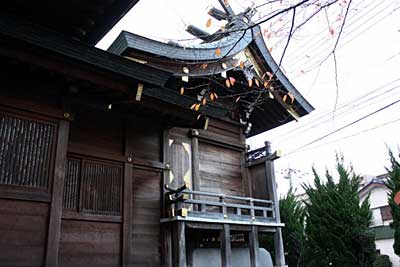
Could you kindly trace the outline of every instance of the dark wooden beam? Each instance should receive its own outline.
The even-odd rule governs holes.
[[[274,241],[275,259],[275,266],[278,267],[284,267],[286,266],[285,262],[284,251],[283,240],[281,228],[279,226],[274,234]]]
[[[119,0],[117,1],[113,1],[113,4],[105,9],[105,14],[102,14],[98,19],[97,17],[96,23],[93,29],[85,36],[84,40],[90,44],[94,45],[101,40],[102,37],[107,34],[116,23],[140,0]]]
[[[272,159],[273,155],[270,142],[265,142],[266,158],[270,158],[270,160],[265,161],[266,175],[268,189],[268,193],[270,197],[274,204],[274,215],[276,223],[281,223],[280,217],[279,202],[276,185],[274,163]],[[284,253],[283,240],[281,231],[281,227],[278,227],[276,232],[274,235],[275,262],[275,266],[285,266],[285,260]]]
[[[92,68],[101,69],[108,72],[124,76],[127,78],[138,80],[159,86],[163,86],[170,76],[170,74],[164,71],[155,69],[145,65],[131,61],[94,47],[90,47],[83,43],[64,36],[42,27],[35,25],[25,20],[11,16],[2,15],[0,18],[0,36],[5,36],[7,41],[15,40],[21,43],[27,44],[31,47],[35,47],[36,50],[43,49],[48,53],[60,55],[63,59],[74,60],[80,65],[88,64]],[[40,60],[36,63],[41,64]],[[70,71],[74,71],[72,68]]]
[[[241,164],[242,182],[243,188],[246,195],[247,196],[252,197],[251,183],[250,178],[249,170],[246,164],[247,155],[248,149],[248,147],[246,146],[244,151],[241,152]],[[240,138],[242,143],[245,143],[245,136],[243,132],[243,129],[240,129]]]
[[[257,226],[252,226],[251,230],[249,233],[249,241],[250,259],[251,267],[258,267],[258,259],[259,247],[258,230]]]
[[[130,253],[131,249],[132,239],[131,241],[132,235],[132,213],[131,215],[132,207],[132,202],[133,170],[133,166],[129,163],[124,163],[124,171],[123,204],[123,210],[122,233],[122,266],[125,267],[130,266],[131,262],[132,262]]]
[[[191,130],[192,158],[192,170],[193,190],[196,191],[200,191],[200,173],[199,166],[200,162],[199,155],[199,147],[198,138],[199,134],[198,130],[193,129]]]
[[[185,223],[180,221],[176,222],[175,221],[173,228],[174,228],[173,235],[173,256],[174,254],[173,261],[173,266],[176,267],[186,267],[186,249],[185,228]]]
[[[199,132],[198,138],[199,140],[200,141],[216,145],[217,146],[223,147],[239,151],[245,151],[246,147],[244,144],[238,142],[238,140],[234,138],[210,132],[211,131],[203,130],[198,130]]]
[[[224,224],[223,227],[223,231],[222,229],[220,237],[221,241],[221,266],[224,267],[232,267],[232,253],[231,249],[230,232],[230,225],[228,224]]]
[[[46,252],[45,265],[47,267],[54,267],[58,265],[59,246],[61,226],[62,207],[63,193],[64,189],[65,169],[70,125],[69,121],[64,120],[60,120],[58,130],[58,135],[56,149],[55,165],[52,189],[52,195],[50,207],[49,221]]]
[[[161,256],[161,266],[164,267],[173,267],[172,262],[173,255],[172,238],[172,229],[171,224],[163,224],[161,227],[162,231],[162,235]]]

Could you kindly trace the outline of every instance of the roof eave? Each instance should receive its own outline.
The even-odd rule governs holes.
[[[305,112],[303,115],[307,114],[313,111],[314,107],[302,96],[281,70],[278,65],[273,58],[269,51],[261,34],[256,34],[262,31],[259,25],[253,28],[254,43],[256,47],[260,52],[268,66],[271,70],[276,76],[285,89],[293,95],[296,100]]]

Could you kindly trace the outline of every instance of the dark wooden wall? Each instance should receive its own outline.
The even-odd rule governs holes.
[[[35,122],[35,126],[23,121],[18,123],[20,130],[9,130],[12,120],[2,118],[1,125],[8,127],[6,131],[0,132],[0,136],[15,137],[0,143],[9,158],[0,156],[0,259],[0,266],[140,266],[160,266],[162,260],[160,223],[162,200],[163,175],[165,171],[163,141],[165,127],[162,120],[141,115],[127,117],[115,111],[96,110],[92,108],[65,107],[59,95],[40,97],[39,91],[35,97],[23,97],[18,93],[7,92],[0,96],[0,111],[12,116]],[[191,136],[191,129],[184,130],[186,140],[197,140],[197,147],[192,147],[192,154],[196,153],[198,190],[236,195],[247,195],[247,179],[243,172],[245,143],[241,127],[227,122],[210,120],[207,130],[199,130],[198,137]],[[36,151],[30,164],[16,158],[23,150]],[[28,167],[39,173],[41,183],[27,176],[22,177],[23,169]],[[32,130],[32,145],[26,149],[21,144],[27,137],[22,135]],[[12,160],[16,176],[2,173],[2,164],[8,168]],[[7,143],[18,144],[14,147],[5,149]],[[35,143],[39,148],[34,148]]]
[[[210,120],[207,131],[200,130],[199,147],[199,166],[200,190],[209,192],[222,193],[229,195],[243,196],[246,193],[245,188],[245,183],[243,173],[243,154],[245,142],[240,127],[226,122],[214,120]]]
[[[266,177],[267,177],[265,162],[261,162],[261,163],[251,166],[248,169],[250,183],[251,193],[251,197],[261,199],[266,199],[273,200],[273,198],[269,193],[271,189],[269,188]]]
[[[228,148],[220,147],[211,144],[200,142],[199,147],[200,162],[199,166],[200,174],[200,190],[205,191],[225,194],[230,195],[242,196],[244,194],[242,182],[241,163],[241,152],[233,150]]]
[[[61,234],[59,256],[58,262],[60,266],[80,267],[95,266],[120,266],[121,256],[121,224],[119,223],[79,220],[69,220],[63,219],[61,226]]]
[[[146,169],[134,168],[133,173],[133,184],[132,213],[133,217],[132,226],[132,244],[130,252],[132,260],[132,266],[139,267],[143,267],[160,266],[160,226],[161,184],[161,173],[150,169]]]
[[[163,123],[156,119],[146,118],[126,118],[118,113],[95,110],[87,108],[69,110],[66,116],[61,104],[57,106],[58,98],[44,97],[40,96],[25,98],[16,93],[4,91],[0,98],[0,151],[0,245],[0,266],[72,266],[159,266],[161,257],[160,248],[160,227],[162,174],[164,167],[162,160],[162,147]],[[127,191],[125,185],[129,185],[131,189]],[[29,170],[31,175],[23,175]],[[68,125],[67,132],[64,125]]]
[[[0,266],[25,266],[38,267],[43,265],[45,255],[48,220],[49,205],[45,203],[18,200],[0,199]]]
[[[34,97],[30,101],[24,98],[8,83],[6,79],[2,79],[2,94],[0,98],[0,266],[44,266],[48,239],[52,184],[54,179],[54,173],[57,133],[59,126],[57,116],[61,115],[54,107],[55,99]],[[42,114],[36,112],[44,102]],[[53,116],[47,116],[52,112]]]

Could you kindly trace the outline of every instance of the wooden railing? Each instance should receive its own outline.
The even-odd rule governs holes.
[[[214,222],[215,221],[233,223],[270,223],[275,221],[275,213],[274,204],[272,200],[257,199],[246,197],[233,196],[222,194],[207,192],[188,190],[184,186],[175,190],[167,187],[166,201],[167,207],[170,211],[170,217],[175,217],[177,216],[187,218],[194,220]]]

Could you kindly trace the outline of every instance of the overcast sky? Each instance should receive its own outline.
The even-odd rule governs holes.
[[[352,163],[356,172],[362,174],[378,175],[384,173],[388,162],[387,145],[397,151],[397,147],[400,143],[400,103],[393,105],[318,141],[314,141],[400,99],[400,1],[396,0],[379,1],[367,0],[354,0],[336,52],[337,57],[338,93],[336,87],[334,67],[332,56],[322,63],[332,50],[340,27],[339,15],[344,14],[339,5],[335,6],[326,13],[322,13],[295,33],[286,53],[283,63],[283,68],[287,76],[304,97],[315,107],[315,111],[298,122],[292,122],[254,137],[248,141],[252,149],[262,146],[265,140],[271,141],[274,149],[282,149],[283,157],[275,162],[279,193],[284,193],[288,188],[287,169],[291,168],[298,171],[292,175],[294,187],[298,187],[301,183],[312,181],[311,168],[313,164],[320,173],[327,168],[333,170],[335,162],[335,153],[343,153],[346,161]],[[185,24],[192,24],[204,29],[209,16],[205,13],[209,5],[219,7],[218,1],[206,0],[141,0],[104,38],[97,46],[106,49],[123,29],[128,31],[162,41],[191,38],[184,30]],[[285,42],[291,15],[262,26],[277,33],[266,40],[276,61],[279,61]],[[229,1],[237,13],[252,4],[252,1],[238,0]],[[314,10],[310,8],[297,11],[297,22]],[[260,16],[267,14],[270,10],[281,6],[267,6],[259,9]],[[210,31],[218,29],[221,23],[214,20]],[[337,95],[336,113],[332,112],[335,108]],[[256,6],[264,1],[256,1]],[[258,19],[258,13],[254,19]]]

